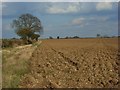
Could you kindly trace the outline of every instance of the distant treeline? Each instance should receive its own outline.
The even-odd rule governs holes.
[[[71,39],[84,38],[111,38],[120,37],[120,36],[106,36],[108,35],[102,36],[99,35],[95,37],[83,37],[75,36],[71,37],[67,36],[63,38],[61,38],[58,36],[55,38],[54,38],[51,36],[47,39]]]
[[[25,41],[21,39],[12,38],[10,39],[1,39],[0,41],[0,45],[2,48],[13,47],[19,46],[22,45],[26,45],[27,44],[26,41]],[[51,36],[47,39],[78,39],[78,38],[82,39],[83,37],[75,36],[71,37],[65,36],[67,37],[61,38],[58,36],[55,38],[54,38]],[[108,36],[99,36],[99,35],[96,37],[84,37],[85,38],[113,38],[120,37],[120,36],[110,36],[112,37]]]

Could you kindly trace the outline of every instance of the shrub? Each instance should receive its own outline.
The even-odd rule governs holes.
[[[23,40],[17,39],[2,39],[2,48],[14,47],[18,46],[23,45],[25,44]]]

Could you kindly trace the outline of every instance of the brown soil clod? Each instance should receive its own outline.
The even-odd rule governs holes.
[[[32,58],[31,56],[30,62],[31,64],[29,65],[31,72],[33,72],[31,76],[26,79],[25,77],[21,82],[22,84],[23,82],[22,87],[28,86],[29,87],[33,86],[37,88],[44,88],[42,87],[54,89],[55,88],[66,88],[71,87],[76,88],[114,88],[118,87],[119,83],[118,78],[119,80],[119,78],[118,70],[120,70],[118,66],[119,66],[119,56],[118,52],[117,54],[118,48],[117,39],[115,38],[110,38],[106,39],[102,38],[97,38],[99,39],[71,39],[63,40],[65,39],[53,40],[43,40],[42,44],[39,46],[37,48],[33,53]],[[32,80],[35,76],[38,81],[37,84],[35,81],[31,83],[31,82],[25,82],[31,79],[33,76]],[[27,85],[31,84],[31,86]]]

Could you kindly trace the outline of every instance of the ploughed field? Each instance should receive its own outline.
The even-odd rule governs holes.
[[[22,77],[19,87],[30,88],[101,88],[105,87],[109,88],[114,87],[114,88],[118,87],[119,81],[118,82],[119,76],[118,72],[119,70],[119,58],[120,53],[118,53],[118,39],[116,38],[104,38],[100,39],[59,39],[43,40],[41,45],[39,45],[33,53],[29,61],[30,61],[29,67],[31,71],[27,74]]]

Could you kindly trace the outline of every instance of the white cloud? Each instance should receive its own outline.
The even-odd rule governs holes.
[[[112,8],[112,3],[110,2],[99,2],[98,4],[97,2],[96,8],[98,11],[105,10],[111,10]]]
[[[54,6],[53,6],[49,8],[48,7],[47,12],[53,14],[61,13],[65,13],[66,11],[64,9],[57,7],[57,8]]]
[[[83,27],[87,25],[95,24],[99,23],[108,22],[108,21],[110,17],[106,16],[101,16],[97,17],[99,16],[96,16],[92,17],[82,17],[74,18],[71,22],[67,22],[69,23],[64,26],[78,26]]]
[[[62,26],[68,27],[71,26],[78,26],[82,27],[86,25],[87,25],[86,20],[84,17],[77,17],[79,18],[75,18],[69,22],[68,22]]]
[[[79,2],[69,3],[57,3],[53,2],[55,3],[50,3],[52,4],[46,7],[46,12],[52,14],[59,14],[63,13],[61,14],[66,13],[90,13],[91,11],[95,11],[98,10],[96,11],[107,10],[111,10],[113,7],[113,2],[102,2],[88,3]]]
[[[77,18],[72,20],[72,25],[80,25],[84,23],[85,19],[86,18]]]
[[[7,3],[3,2],[2,5],[4,7],[3,10],[3,15],[11,15],[16,14],[16,15],[20,13],[21,12],[26,12],[26,11],[30,12],[28,11],[33,12],[39,14],[39,13],[54,14],[63,14],[70,13],[68,14],[74,13],[72,14],[77,13],[83,14],[86,13],[96,12],[96,7],[99,10],[103,9],[103,6],[104,6],[105,7],[110,6],[105,4],[110,2],[103,2],[103,5],[101,9],[100,6],[101,3],[99,1],[99,3],[97,2],[93,3],[77,2],[63,2],[65,3],[61,2],[56,2],[42,3],[38,2],[40,3],[33,3],[33,6],[30,10],[30,5],[31,7],[32,3],[28,3],[25,5],[23,4],[22,6],[22,3]]]
[[[66,4],[68,3],[62,4],[58,3],[60,4],[56,3],[58,4],[53,3],[51,6],[47,7],[46,12],[48,13],[55,14],[68,13],[75,13],[79,11],[80,9],[80,4],[76,2],[77,3],[72,3]]]

